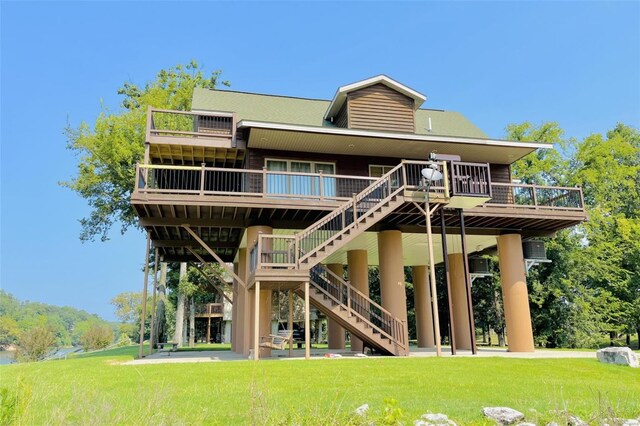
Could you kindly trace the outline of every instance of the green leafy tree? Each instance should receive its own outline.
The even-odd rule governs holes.
[[[80,342],[85,351],[103,349],[112,343],[114,339],[113,328],[107,325],[93,324],[82,335]]]
[[[142,315],[142,292],[122,292],[117,295],[111,300],[111,304],[115,307],[115,315],[120,321],[120,325],[118,329],[118,334],[127,333],[133,341],[139,341],[140,326],[140,322]],[[150,324],[152,301],[152,296],[148,294],[147,301],[147,308],[145,324],[145,336],[150,333],[149,323]]]
[[[56,342],[55,335],[51,327],[44,325],[40,325],[32,328],[21,333],[19,340],[18,353],[17,353],[19,361],[38,361],[43,359],[55,346]]]
[[[129,202],[134,183],[135,164],[143,159],[147,107],[177,110],[190,110],[193,91],[194,87],[214,88],[218,85],[221,71],[214,71],[207,76],[204,71],[194,60],[185,65],[178,65],[159,72],[154,80],[142,86],[127,82],[118,90],[118,94],[123,96],[120,109],[114,112],[104,107],[93,125],[83,122],[77,127],[68,125],[65,130],[68,141],[68,146],[79,158],[76,176],[62,185],[71,189],[87,200],[91,208],[89,216],[80,220],[82,227],[80,238],[84,241],[93,240],[98,236],[104,241],[108,239],[108,233],[114,223],[119,222],[123,233],[131,226],[136,225],[136,216]],[[229,85],[228,81],[220,84]]]

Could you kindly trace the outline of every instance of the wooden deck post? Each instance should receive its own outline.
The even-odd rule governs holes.
[[[149,256],[151,240],[150,233],[151,232],[147,231],[147,237],[145,258],[144,279],[142,299],[142,314],[140,324],[139,352],[139,358],[143,358],[143,346],[145,326],[146,312],[146,304],[148,284],[149,266]]]
[[[436,284],[435,265],[433,249],[433,243],[431,221],[431,217],[432,211],[428,202],[425,203],[427,236],[429,253],[429,260],[430,282],[431,296],[432,310],[434,321],[434,337],[437,357],[442,355],[439,319],[439,314],[437,302]]]
[[[254,340],[253,344],[254,354],[254,360],[259,360],[259,352],[260,330],[259,326],[260,324],[260,319],[259,315],[260,309],[260,282],[256,280],[254,287],[255,296],[254,297]]]
[[[288,330],[290,334],[288,345],[289,347],[289,357],[292,357],[293,334],[293,290],[289,288],[288,295]]]
[[[157,274],[158,272],[159,250],[156,247],[154,254],[154,266],[153,277],[154,275],[153,284],[153,294],[152,303],[150,331],[150,341],[149,354],[153,353],[154,346],[157,340],[156,331],[154,326],[155,322],[157,298],[158,276]]]
[[[309,299],[309,283],[307,280],[304,284],[305,306],[305,316],[304,320],[305,324],[305,359],[310,359],[310,322]]]

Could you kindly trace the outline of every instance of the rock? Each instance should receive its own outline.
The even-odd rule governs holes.
[[[458,426],[454,421],[449,419],[447,415],[440,413],[428,413],[422,415],[420,420],[416,420],[414,423],[415,426],[419,422],[420,422],[419,426],[436,426],[441,425]]]
[[[623,422],[622,426],[640,426],[640,421],[638,420],[633,419],[629,419]]]
[[[356,415],[365,417],[369,409],[369,405],[368,404],[364,404],[355,409],[355,413]]]
[[[629,347],[609,347],[598,350],[596,354],[599,361],[602,362],[623,365],[627,365],[634,368],[638,368],[640,364],[639,363],[638,357]]]
[[[559,424],[555,422],[551,422],[546,425],[547,426],[559,426]]]
[[[506,407],[486,407],[482,409],[484,416],[495,421],[501,425],[506,425],[513,424],[520,421],[520,420],[524,419],[524,414],[516,410]]]
[[[585,422],[577,416],[573,415],[569,415],[567,421],[569,426],[588,426],[588,423]]]

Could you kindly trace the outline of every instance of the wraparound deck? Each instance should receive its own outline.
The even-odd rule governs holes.
[[[131,200],[139,215],[141,224],[151,230],[154,241],[169,260],[191,260],[190,249],[200,250],[200,245],[180,226],[188,224],[225,260],[232,260],[240,244],[244,228],[257,223],[268,223],[275,229],[304,229],[351,199],[377,180],[371,177],[314,173],[301,173],[200,166],[140,165],[136,167],[136,183]],[[457,200],[475,200],[481,204],[464,210],[468,233],[496,233],[506,229],[520,231],[525,235],[544,235],[575,224],[586,219],[581,189],[491,182],[488,166],[483,164],[452,162],[447,179],[434,183],[430,192],[431,201],[447,204]],[[425,216],[412,201],[423,201],[425,186],[420,174],[425,162],[405,161],[403,171],[409,184],[403,194],[406,202],[369,230],[376,231],[392,225],[404,232],[424,233]],[[457,215],[447,215],[446,227],[458,227]],[[207,253],[200,251],[201,256],[208,259]]]

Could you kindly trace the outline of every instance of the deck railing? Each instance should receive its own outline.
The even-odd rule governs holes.
[[[210,167],[157,165],[140,165],[136,165],[136,187],[133,192],[147,193],[236,196],[255,196],[280,199],[291,199],[339,201],[348,199],[354,194],[369,186],[376,178],[358,176],[336,175],[317,173],[304,173],[240,169]]]
[[[584,210],[584,205],[582,189],[578,187],[563,187],[541,186],[529,184],[501,183],[492,183],[492,199],[482,205],[488,207],[502,207],[543,210]]]
[[[274,235],[260,234],[255,242],[250,242],[250,271],[266,268],[299,268],[304,261],[320,246],[351,227],[355,227],[391,197],[403,191],[426,190],[425,183],[420,172],[429,163],[416,161],[404,161],[376,180],[358,194],[354,194],[338,208],[307,228],[294,235]],[[433,183],[430,187],[430,191],[448,196],[448,180],[444,179]],[[443,161],[436,164],[445,177],[447,174],[447,165]],[[275,248],[274,244],[280,245]]]
[[[147,114],[147,142],[152,137],[208,138],[227,138],[233,140],[235,136],[236,122],[235,114],[231,113],[202,113],[183,111],[166,110],[149,108]]]
[[[202,315],[218,315],[222,316],[224,312],[224,308],[223,304],[219,303],[210,303],[206,304],[200,304],[196,305],[195,310],[195,316]]]
[[[451,162],[451,196],[491,197],[491,182],[489,164],[485,163]]]

